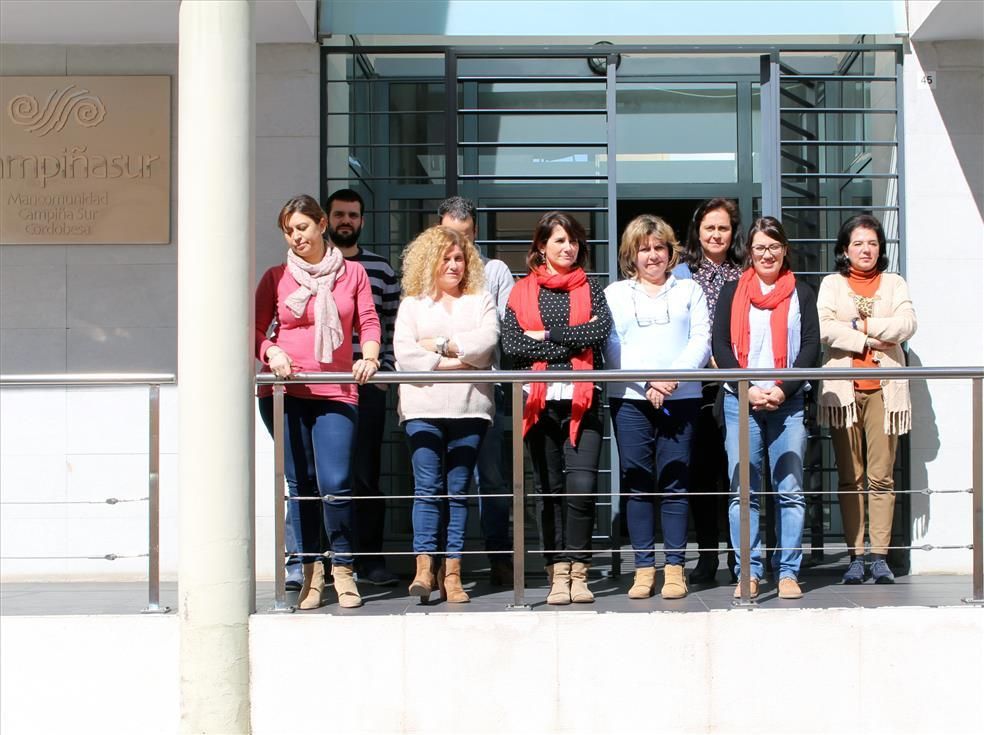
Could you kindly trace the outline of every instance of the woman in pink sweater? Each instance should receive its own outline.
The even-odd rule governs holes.
[[[255,356],[280,379],[298,372],[351,372],[358,383],[363,385],[378,370],[380,329],[367,274],[360,264],[344,260],[339,250],[324,239],[327,219],[317,201],[304,194],[286,202],[277,220],[288,244],[287,263],[269,269],[258,284],[255,300]],[[301,610],[320,607],[325,584],[320,545],[322,522],[332,551],[334,584],[341,607],[359,607],[362,602],[353,578],[351,487],[351,464],[357,416],[358,393],[356,384],[287,385],[285,400],[285,471],[290,499],[287,516],[305,561],[303,583],[298,599]],[[272,429],[271,388],[260,389],[260,410],[268,429]],[[353,362],[351,334],[360,333],[363,359]],[[319,503],[297,498],[333,498]]]
[[[415,486],[412,516],[417,573],[408,591],[426,601],[435,587],[441,590],[442,599],[459,604],[470,601],[461,585],[460,570],[467,514],[466,496],[481,441],[493,417],[493,383],[400,384],[399,416],[409,438]],[[398,310],[394,337],[394,350],[399,370],[410,371],[490,369],[498,337],[498,321],[494,303],[484,287],[484,268],[474,244],[450,228],[437,226],[427,230],[409,245],[404,255],[403,300]],[[438,569],[436,580],[431,558],[438,553],[442,536],[446,536],[446,559],[444,576]]]

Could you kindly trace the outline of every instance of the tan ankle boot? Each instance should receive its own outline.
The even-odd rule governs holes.
[[[554,565],[552,564],[547,564],[544,566],[546,573],[547,581],[548,585],[552,585],[553,581]]]
[[[409,587],[409,594],[420,598],[421,602],[428,602],[430,594],[435,588],[435,578],[432,568],[432,556],[424,554],[418,554],[416,557],[416,569],[415,576]]]
[[[583,562],[573,562],[571,566],[571,600],[575,603],[590,603],[594,602],[594,596],[587,585],[587,576],[590,565]]]
[[[338,597],[340,607],[345,608],[356,608],[362,606],[363,602],[353,577],[353,569],[352,565],[343,565],[335,563],[332,569],[332,575],[334,582],[334,587]]]
[[[661,592],[661,596],[665,599],[679,599],[685,597],[688,591],[683,565],[666,565],[664,568],[664,582]]]
[[[316,609],[322,605],[322,598],[325,585],[324,566],[320,559],[314,563],[303,563],[303,578],[302,587],[298,594],[298,608],[302,610]]]
[[[550,578],[551,587],[546,600],[547,604],[556,605],[566,605],[571,603],[571,591],[570,587],[571,581],[571,564],[568,562],[557,562],[552,565],[551,574],[547,576]]]
[[[444,587],[446,598],[449,603],[466,603],[470,601],[469,595],[463,590],[461,582],[461,559],[448,558],[445,563]]]
[[[645,599],[650,597],[654,594],[655,588],[655,576],[656,572],[655,567],[648,567],[644,568],[636,568],[633,584],[628,592],[629,599]]]

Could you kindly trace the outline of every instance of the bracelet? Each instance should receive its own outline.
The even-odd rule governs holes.
[[[858,318],[852,318],[851,321],[851,326],[853,330],[857,331]]]
[[[377,369],[380,367],[381,363],[379,358],[375,357],[371,358],[363,357],[362,360],[374,363]]]

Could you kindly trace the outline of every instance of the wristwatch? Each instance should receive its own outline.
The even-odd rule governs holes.
[[[439,354],[446,357],[448,353],[448,347],[449,339],[443,336],[439,336],[435,338],[435,345]]]

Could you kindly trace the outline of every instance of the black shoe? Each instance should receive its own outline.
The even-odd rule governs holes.
[[[512,560],[506,557],[503,557],[490,562],[489,582],[493,586],[509,588],[513,588],[513,578],[514,570]]]
[[[303,574],[302,565],[298,563],[299,564],[293,564],[287,567],[286,573],[285,590],[292,591],[298,591],[301,589],[303,580]]]
[[[689,576],[689,582],[692,584],[706,584],[714,581],[719,567],[719,561],[718,554],[714,552],[700,552],[698,562],[696,566]]]
[[[388,587],[393,587],[399,585],[399,578],[383,564],[378,564],[371,567],[362,574],[359,575],[359,580],[375,586]]]

